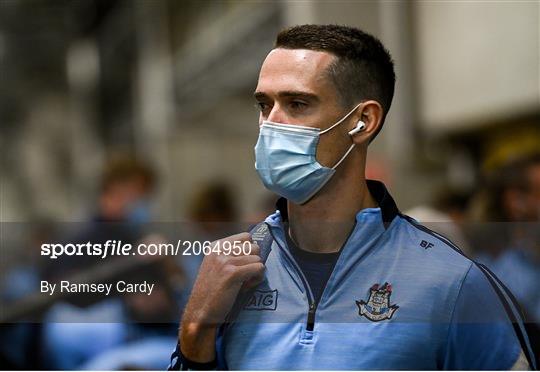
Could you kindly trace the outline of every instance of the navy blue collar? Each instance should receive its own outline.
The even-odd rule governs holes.
[[[393,199],[382,182],[374,180],[366,180],[367,187],[371,195],[381,209],[382,221],[385,227],[388,227],[395,217],[399,214],[399,210],[396,205]],[[280,197],[276,203],[276,207],[279,211],[283,222],[287,222],[288,220],[287,199]]]

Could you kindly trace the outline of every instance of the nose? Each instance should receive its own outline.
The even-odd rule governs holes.
[[[278,123],[288,123],[288,119],[286,113],[281,109],[279,104],[275,103],[272,108],[272,109],[266,119],[268,121]]]

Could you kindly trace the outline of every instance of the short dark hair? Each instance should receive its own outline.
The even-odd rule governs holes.
[[[338,91],[342,105],[348,107],[362,100],[373,99],[380,103],[383,109],[383,122],[390,108],[394,92],[395,80],[394,64],[390,55],[381,42],[375,37],[356,28],[337,25],[313,25],[309,24],[291,27],[280,32],[276,39],[275,48],[294,49],[304,49],[328,52],[338,57],[330,67],[328,71]],[[377,132],[372,139],[379,133]]]
[[[156,175],[154,170],[145,162],[133,156],[124,153],[112,156],[106,163],[103,170],[101,189],[103,193],[108,190],[113,184],[135,181],[139,181],[146,191],[151,191],[154,187],[156,183]]]

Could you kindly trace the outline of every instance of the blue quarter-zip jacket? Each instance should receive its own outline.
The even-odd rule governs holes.
[[[428,230],[410,218],[401,214],[382,183],[368,180],[368,189],[380,207],[361,210],[357,215],[355,227],[342,249],[317,305],[307,281],[288,249],[283,224],[285,211],[278,211],[266,219],[273,239],[271,252],[266,262],[266,277],[238,315],[235,322],[225,329],[219,342],[218,355],[219,367],[235,370],[343,370],[504,369],[511,369],[519,361],[522,349],[508,314],[495,289],[481,269],[444,238]],[[172,368],[182,368],[178,355],[173,355]]]

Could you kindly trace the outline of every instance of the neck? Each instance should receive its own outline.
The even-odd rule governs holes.
[[[337,252],[343,246],[354,227],[357,213],[361,210],[366,208],[377,207],[377,204],[369,193],[366,182],[363,167],[358,167],[358,159],[347,159],[338,170],[331,181],[312,199],[302,206],[288,202],[289,233],[294,242],[303,250],[319,253],[326,253]]]

